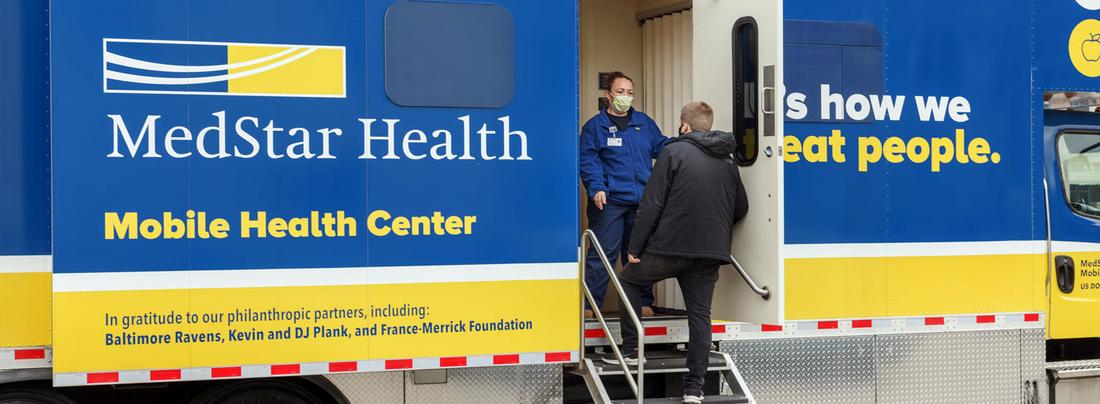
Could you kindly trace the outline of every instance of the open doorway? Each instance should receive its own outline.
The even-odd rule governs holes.
[[[691,101],[705,101],[714,109],[714,130],[732,132],[739,142],[735,157],[750,202],[748,216],[733,227],[731,253],[744,271],[723,271],[716,286],[712,311],[714,318],[757,323],[776,323],[783,319],[783,179],[781,151],[784,123],[782,117],[783,52],[782,39],[782,1],[745,2],[649,0],[580,0],[579,65],[580,125],[600,113],[606,73],[620,71],[633,78],[634,107],[650,116],[664,137],[678,136],[680,107]],[[656,312],[675,315],[685,308],[679,286],[671,280],[655,286],[653,307]],[[617,304],[611,292],[601,306],[605,312],[615,311]],[[742,278],[771,287],[771,293],[748,288]],[[582,218],[587,215],[589,194],[581,193]],[[608,138],[613,137],[609,116],[605,120]],[[582,229],[590,225],[582,219]]]
[[[680,107],[692,100],[692,28],[691,1],[669,0],[580,0],[579,68],[580,72],[580,126],[608,106],[604,95],[608,84],[605,79],[610,72],[620,71],[634,80],[634,107],[652,118],[666,137],[677,136]],[[671,315],[680,314],[683,309],[683,299],[675,280],[667,280],[654,287],[654,309],[658,314]],[[611,314],[618,311],[618,301],[616,293],[608,293],[601,311]],[[588,197],[582,188],[580,196],[582,229],[588,229],[587,217]]]

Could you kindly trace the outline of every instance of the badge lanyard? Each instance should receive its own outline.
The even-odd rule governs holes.
[[[618,130],[617,126],[611,126],[608,130],[612,137],[607,139],[608,146],[613,147],[621,147],[623,142],[622,138],[619,138],[617,135]]]

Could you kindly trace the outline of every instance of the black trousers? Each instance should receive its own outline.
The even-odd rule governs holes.
[[[649,289],[657,282],[665,279],[676,278],[682,291],[688,316],[689,334],[687,363],[689,371],[683,378],[684,394],[701,395],[707,366],[712,337],[711,318],[711,303],[721,261],[710,259],[689,258],[666,256],[643,253],[640,258],[641,263],[628,265],[621,273],[619,277],[631,305],[636,313],[640,313],[642,292]],[[624,303],[620,301],[621,327],[624,353],[633,353],[637,348],[637,331],[632,322],[628,320]]]

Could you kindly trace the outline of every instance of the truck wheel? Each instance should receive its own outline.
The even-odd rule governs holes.
[[[17,389],[13,390],[0,392],[0,404],[77,404],[73,400],[57,392],[45,389]]]
[[[280,404],[323,404],[327,402],[308,389],[290,381],[255,380],[257,381],[242,381],[213,387],[203,392],[193,400],[190,404],[257,404],[261,403]]]

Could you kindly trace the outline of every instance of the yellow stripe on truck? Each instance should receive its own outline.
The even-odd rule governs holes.
[[[0,347],[22,347],[47,346],[51,344],[50,324],[51,320],[50,294],[51,290],[51,274],[47,272],[35,272],[31,273],[0,273]]]
[[[1012,312],[1046,312],[1046,301],[1044,291],[1046,268],[1045,254],[1001,254],[994,255],[836,258],[802,258],[785,260],[786,318],[792,320],[937,315]]]
[[[580,345],[580,296],[576,279],[480,282],[236,288],[74,292],[55,292],[57,340],[54,367],[56,373],[268,364],[459,356],[484,354],[577,351]],[[282,313],[309,312],[312,318],[323,312],[324,319],[284,319],[272,321],[246,321],[241,318],[229,325],[227,313],[243,313],[247,308],[259,313],[274,309]],[[143,313],[175,314],[174,318],[157,318],[170,324],[134,324]],[[356,338],[355,331],[374,327],[380,335]],[[515,327],[507,331],[485,331],[502,323]],[[422,333],[427,322],[435,323],[435,333]],[[307,332],[308,338],[277,338],[288,333],[291,337]],[[465,330],[447,329],[452,324],[464,324]],[[427,307],[422,315],[407,307]],[[346,327],[351,336],[340,336],[341,326]],[[230,332],[246,339],[230,341]],[[401,334],[416,328],[417,334]],[[262,340],[250,340],[262,333]],[[133,343],[140,338],[147,343]],[[471,325],[483,328],[476,332]]]

